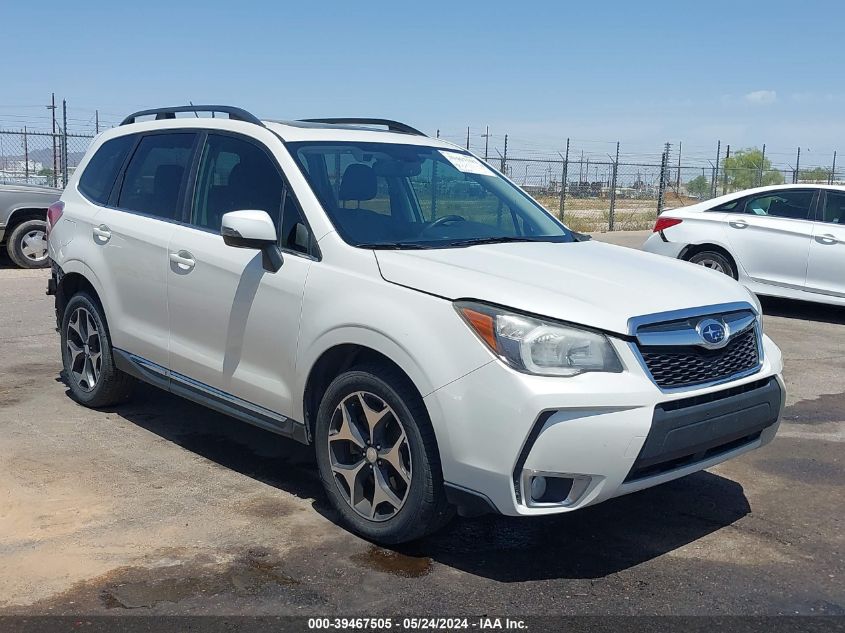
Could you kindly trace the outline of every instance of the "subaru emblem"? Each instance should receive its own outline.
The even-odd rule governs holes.
[[[719,348],[725,345],[728,339],[728,330],[726,324],[721,321],[714,319],[704,319],[696,325],[696,330],[703,342],[703,346],[712,349]]]

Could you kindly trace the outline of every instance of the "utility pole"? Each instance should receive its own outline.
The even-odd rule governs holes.
[[[610,202],[609,223],[608,230],[613,232],[615,221],[615,206],[616,196],[617,176],[619,159],[620,143],[621,142],[617,141],[616,148],[616,154],[612,169],[612,179],[610,191]]]
[[[723,171],[723,188],[722,195],[725,195],[727,192],[728,179],[727,168],[728,160],[730,157],[730,144],[728,144],[726,148],[726,153],[724,166]]]
[[[489,131],[489,125],[487,125],[485,133],[481,136],[485,139],[485,144],[484,157],[485,163],[488,159],[489,139],[490,136]]]
[[[679,195],[680,194],[681,174],[681,159],[682,143],[680,140],[678,146],[679,147],[678,154],[678,169],[676,181],[676,189]]]
[[[658,217],[662,213],[664,206],[665,189],[667,182],[667,168],[671,145],[669,142],[666,142],[662,157],[658,189],[657,212]]]
[[[51,111],[52,117],[52,152],[53,158],[52,181],[53,187],[57,187],[57,157],[56,134],[56,116],[55,93],[52,93],[51,101],[51,105],[45,106]]]
[[[23,140],[25,176],[25,180],[29,183],[29,163],[28,148],[27,129],[24,125],[23,132]]]
[[[833,184],[835,180],[836,164],[837,153],[838,152],[834,151],[833,156],[833,160],[829,182],[829,184]]]
[[[436,131],[436,138],[440,138],[440,131],[438,128]]]
[[[470,128],[471,127],[467,126],[466,144],[466,148],[469,152],[470,146]]]
[[[800,156],[802,148],[798,147],[797,152],[796,165],[794,174],[793,183],[797,183],[799,179]]]
[[[765,162],[766,145],[765,142],[762,146],[762,152],[760,168],[759,175],[759,181],[758,186],[762,186],[763,182],[763,174]]]
[[[63,119],[62,128],[63,133],[62,152],[62,184],[63,188],[67,186],[68,178],[68,163],[67,140],[67,115],[66,100],[62,99],[62,115]]]
[[[566,191],[568,175],[568,163],[570,144],[570,139],[567,137],[566,148],[566,153],[564,158],[563,156],[562,176],[561,181],[561,190],[559,208],[559,216],[561,221],[563,221],[565,208]]]
[[[501,165],[501,173],[507,176],[506,170],[507,168],[507,160],[508,138],[508,134],[505,134],[504,139],[504,152],[502,156]]]
[[[660,180],[657,186],[657,215],[659,216],[663,211],[663,198],[666,191],[666,167],[669,162],[669,150],[671,144],[667,143],[660,158]]]
[[[95,133],[99,135],[99,114],[98,110],[95,110]]]
[[[717,147],[716,162],[713,174],[711,185],[712,192],[711,194],[711,198],[715,198],[717,193],[717,181],[719,172],[720,150],[721,143],[719,139],[717,142]]]

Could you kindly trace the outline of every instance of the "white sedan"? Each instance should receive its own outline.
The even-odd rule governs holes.
[[[845,186],[799,184],[763,187],[737,192],[685,207],[665,211],[657,220],[653,233],[643,246],[644,250],[700,264],[733,277],[757,294],[845,305]]]

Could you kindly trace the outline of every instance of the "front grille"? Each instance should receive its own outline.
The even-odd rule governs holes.
[[[722,380],[743,372],[750,371],[760,364],[756,329],[753,325],[745,330],[735,335],[723,349],[711,350],[695,346],[674,347],[660,346],[640,346],[639,349],[643,359],[655,382],[662,388],[675,388]]]

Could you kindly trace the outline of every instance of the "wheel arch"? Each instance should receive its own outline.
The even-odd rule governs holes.
[[[722,245],[711,242],[707,242],[699,244],[691,244],[685,247],[677,258],[688,261],[695,255],[702,252],[711,251],[717,252],[727,258],[733,266],[738,276],[743,272],[737,260],[727,248]]]
[[[300,389],[302,409],[302,419],[308,427],[310,436],[312,436],[316,414],[322,394],[334,378],[356,365],[367,363],[378,363],[394,368],[404,377],[419,397],[430,417],[424,398],[433,389],[421,369],[409,354],[395,341],[364,328],[343,328],[324,337],[319,345],[312,346],[310,352],[297,366],[308,369]]]
[[[29,205],[13,209],[9,215],[6,224],[5,229],[7,237],[19,224],[29,220],[42,220],[46,221],[47,215],[47,207],[37,207]]]
[[[92,270],[80,260],[71,260],[63,263],[60,278],[56,288],[55,302],[57,322],[57,327],[61,326],[65,306],[72,296],[80,291],[87,291],[102,309],[107,328],[109,321],[108,311],[102,300],[102,289],[98,279]]]

